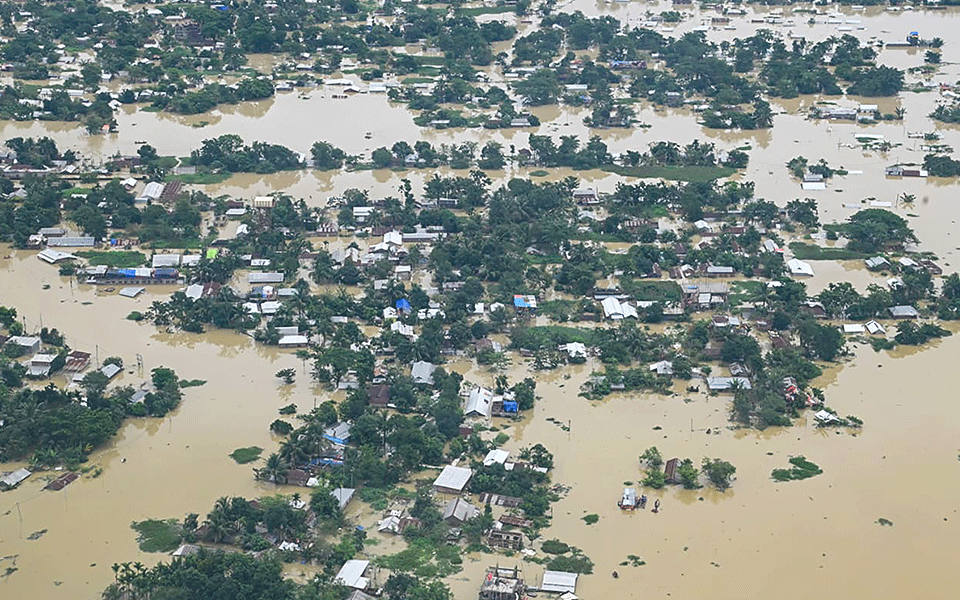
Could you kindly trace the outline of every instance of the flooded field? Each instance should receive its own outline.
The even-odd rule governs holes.
[[[877,353],[863,344],[813,385],[823,388],[832,409],[864,419],[862,432],[815,429],[812,422],[760,432],[728,429],[729,397],[679,391],[673,396],[622,394],[594,403],[576,395],[597,363],[537,374],[539,400],[533,413],[508,430],[510,451],[541,442],[556,455],[552,481],[572,488],[553,508],[552,526],[543,534],[581,548],[596,564],[594,575],[581,577],[577,592],[582,598],[835,598],[897,600],[910,596],[949,598],[960,585],[955,541],[960,537],[959,374],[960,334],[921,349]],[[111,444],[89,457],[96,469],[61,492],[45,492],[39,476],[0,496],[0,574],[0,598],[95,599],[113,579],[112,562],[137,561],[150,565],[167,556],[139,552],[130,522],[150,518],[181,518],[190,511],[205,515],[218,497],[271,495],[281,488],[253,480],[250,465],[237,465],[228,455],[238,447],[256,445],[272,452],[280,441],[267,430],[279,407],[295,402],[304,412],[330,395],[313,384],[299,359],[234,332],[168,333],[123,318],[172,292],[174,288],[150,288],[135,301],[75,284],[28,252],[0,248],[0,304],[16,308],[30,328],[42,324],[59,328],[74,349],[121,358],[130,366],[142,355],[144,372],[127,367],[119,383],[138,383],[156,366],[172,367],[182,379],[205,379],[206,385],[185,390],[182,406],[164,419],[131,419]],[[898,162],[921,162],[924,154],[907,132],[939,131],[945,144],[960,149],[960,129],[928,119],[939,94],[906,92],[880,102],[882,113],[904,108],[905,120],[868,125],[806,120],[805,114],[818,97],[770,101],[777,113],[772,130],[729,132],[702,129],[693,111],[637,105],[637,118],[652,127],[632,130],[590,130],[582,122],[586,109],[552,106],[533,110],[544,124],[533,130],[421,129],[405,107],[373,94],[339,100],[319,89],[183,117],[124,108],[116,135],[90,136],[70,123],[0,123],[2,137],[46,135],[94,160],[137,150],[135,140],[149,140],[163,155],[186,156],[205,139],[230,133],[307,152],[314,141],[326,140],[356,155],[399,140],[445,143],[492,140],[525,147],[530,134],[601,136],[613,153],[645,149],[651,141],[707,139],[723,150],[750,145],[750,164],[739,178],[756,182],[756,196],[782,205],[795,198],[815,197],[823,223],[845,220],[867,198],[892,202],[947,273],[956,272],[960,211],[955,180],[885,178],[883,167]],[[279,191],[318,207],[350,187],[369,190],[371,197],[394,194],[403,176],[418,190],[436,171],[302,172],[239,174],[220,184],[194,188],[244,199]],[[623,513],[615,506],[625,482],[639,482],[638,454],[654,444],[669,457],[722,457],[737,466],[737,478],[729,492],[668,490],[650,496],[663,500],[661,512]],[[960,11],[841,10],[847,18],[861,21],[845,34],[898,42],[911,30],[948,39],[934,83],[960,80],[960,45],[953,43]],[[729,40],[765,28],[818,40],[838,34],[836,25],[785,11],[794,26],[750,24],[751,16],[771,13],[756,6],[733,22],[736,30],[710,29],[710,40]],[[885,278],[864,270],[859,261],[817,261],[807,289],[813,295],[832,282],[850,281],[860,290]],[[858,173],[834,178],[824,191],[803,192],[784,165],[798,154]],[[610,15],[637,26],[671,3],[609,3],[575,0],[561,10]],[[498,558],[467,554],[464,570],[447,581],[458,599],[474,598],[484,569]],[[769,473],[800,453],[823,467],[823,475],[801,482],[775,483]],[[610,193],[624,178],[604,172],[551,169],[548,180],[577,175],[584,183]],[[888,48],[878,62],[905,69],[923,64],[922,51]],[[879,134],[896,146],[887,152],[861,149],[854,133]],[[452,365],[470,381],[489,384],[496,375],[467,361]],[[674,35],[691,30],[715,13],[692,9],[695,16],[675,26]],[[516,356],[506,374],[516,381],[530,373],[524,360]],[[282,386],[273,374],[287,367],[298,371],[295,385]],[[399,550],[399,541],[371,533],[382,541],[371,553]],[[354,506],[360,524],[375,525],[377,514]],[[543,567],[522,563],[528,582],[536,583]],[[645,567],[619,566],[630,554],[642,557]],[[513,168],[501,177],[529,177],[531,169]],[[917,196],[912,206],[895,202],[901,192]],[[499,558],[501,566],[520,564],[519,557]],[[581,519],[592,512],[601,517],[594,526]],[[271,57],[256,57],[257,67],[271,66]],[[570,425],[566,432],[548,418]]]

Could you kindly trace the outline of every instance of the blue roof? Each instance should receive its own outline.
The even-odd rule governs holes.
[[[404,299],[398,299],[395,304],[396,309],[401,310],[411,310],[411,306],[408,300]]]
[[[514,401],[503,401],[503,412],[518,412],[518,403]]]

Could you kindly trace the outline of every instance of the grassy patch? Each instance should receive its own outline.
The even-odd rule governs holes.
[[[594,564],[588,557],[581,555],[575,555],[573,556],[556,556],[547,562],[546,566],[548,570],[561,571],[585,574],[592,574]]]
[[[79,257],[87,259],[91,265],[104,265],[115,268],[134,268],[139,267],[145,264],[146,258],[143,253],[136,251],[117,251],[79,251],[75,253]]]
[[[822,469],[817,465],[807,460],[802,455],[788,459],[792,467],[789,469],[775,469],[771,475],[773,479],[780,482],[802,480],[822,474]]]
[[[757,301],[764,286],[764,282],[753,280],[746,281],[732,281],[730,284],[730,294],[728,300],[731,306],[735,306],[745,302]]]
[[[239,448],[229,455],[232,458],[239,464],[245,464],[253,462],[259,459],[263,449],[255,446]]]
[[[535,170],[530,173],[531,178],[532,177],[545,177],[549,175],[549,172],[545,170]]]
[[[592,346],[592,341],[596,334],[594,330],[552,325],[550,326],[538,326],[519,329],[515,329],[511,334],[514,347],[534,350],[544,348],[555,348],[559,345],[572,342],[579,342]]]
[[[819,246],[802,242],[793,242],[789,246],[795,257],[801,260],[845,260],[866,259],[871,255],[843,248],[832,248]]]
[[[364,502],[368,504],[375,510],[382,511],[387,508],[389,499],[389,491],[381,488],[371,487],[364,487],[359,490],[359,498]]]
[[[427,538],[418,538],[413,540],[407,548],[395,554],[376,559],[377,564],[390,570],[396,572],[410,573],[422,578],[446,577],[455,573],[461,569],[462,560],[458,546],[438,544]]]
[[[670,302],[679,301],[682,296],[682,290],[678,283],[674,281],[670,281],[623,279],[621,285],[623,291],[638,300],[645,301]]]
[[[193,174],[178,174],[168,175],[164,181],[180,181],[187,184],[216,184],[223,183],[231,177],[232,173],[197,173]]]
[[[461,8],[457,9],[457,13],[473,17],[486,14],[499,14],[515,12],[515,7],[503,5],[505,6],[487,6],[479,7]]]
[[[656,178],[677,181],[699,183],[709,182],[732,175],[738,171],[732,167],[691,166],[675,167],[663,166],[646,166],[627,167],[611,165],[600,168],[604,171],[615,173],[623,176],[641,178]]]
[[[127,320],[135,321],[137,322],[141,321],[145,318],[144,314],[138,311],[131,311],[126,317]]]
[[[181,379],[179,382],[179,386],[182,388],[196,387],[203,386],[206,382],[206,380],[196,379],[189,380],[185,380]]]
[[[153,553],[162,552],[170,552],[179,547],[182,539],[182,531],[179,523],[176,519],[162,520],[151,519],[132,523],[130,527],[138,533],[137,539],[140,550]]]
[[[599,521],[599,515],[595,514],[589,514],[582,517],[582,520],[588,525],[593,525]]]
[[[412,76],[402,79],[401,82],[402,84],[411,85],[421,83],[431,83],[435,80],[431,77],[422,77]]]

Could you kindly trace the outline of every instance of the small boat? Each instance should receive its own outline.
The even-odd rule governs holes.
[[[364,139],[371,139],[372,137],[372,133],[367,131],[364,137],[366,138]]]

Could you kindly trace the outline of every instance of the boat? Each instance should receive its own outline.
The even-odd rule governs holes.
[[[636,490],[633,488],[624,488],[623,496],[617,505],[623,510],[634,510],[637,505],[637,499]]]

